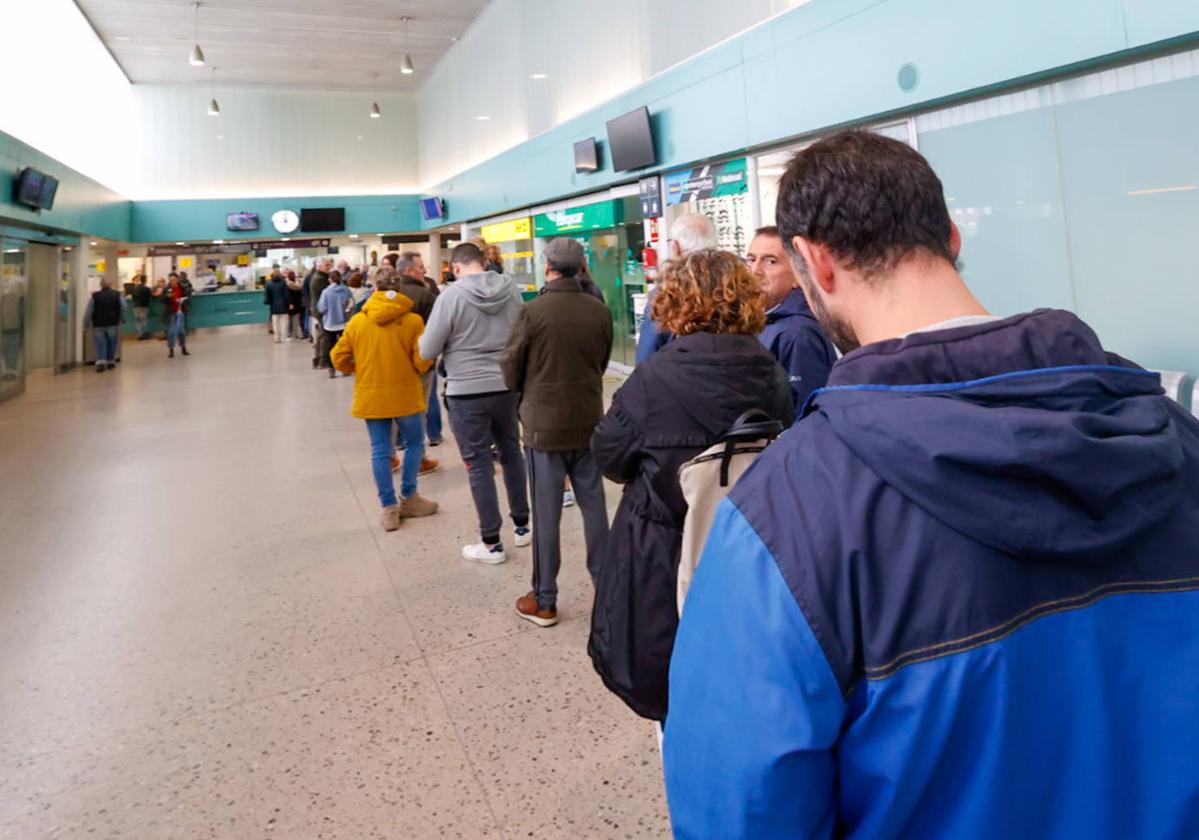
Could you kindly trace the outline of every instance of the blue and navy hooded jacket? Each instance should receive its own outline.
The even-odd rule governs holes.
[[[767,324],[758,338],[788,373],[797,411],[802,408],[810,394],[827,383],[830,371],[837,358],[835,349],[816,320],[801,290],[795,289],[780,303],[767,313]]]
[[[688,596],[673,654],[665,751],[667,789],[676,836],[683,838],[970,838],[1119,838],[1199,838],[1199,422],[1163,395],[1157,376],[1104,352],[1092,330],[1068,312],[1040,311],[983,325],[923,333],[862,348],[836,363],[827,389],[814,394],[807,415],[764,453],[722,504]]]

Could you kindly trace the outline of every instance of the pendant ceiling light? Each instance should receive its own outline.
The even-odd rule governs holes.
[[[381,117],[381,110],[377,100],[378,100],[377,86],[378,73],[373,74],[375,100],[372,104],[370,112],[370,117],[376,119]]]
[[[199,43],[198,12],[201,4],[198,1],[194,6],[195,34],[195,42],[192,48],[189,58],[189,64],[192,66],[203,66],[205,62],[204,54]]]
[[[211,98],[208,108],[208,115],[213,117],[220,116],[221,113],[219,104],[215,97],[215,76],[217,69],[214,65],[212,69]]]
[[[406,75],[415,73],[413,62],[411,56],[407,51],[408,47],[408,37],[407,33],[409,17],[401,17],[402,24],[403,40],[405,51],[401,66],[401,73]]]

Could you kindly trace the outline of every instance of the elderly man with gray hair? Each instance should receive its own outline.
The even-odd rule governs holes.
[[[317,307],[323,292],[330,284],[330,274],[333,264],[333,260],[327,256],[316,259],[314,272],[309,287],[310,312],[312,320],[312,327],[311,332],[314,344],[314,356],[312,362],[313,369],[318,369],[322,366],[324,358],[322,351],[321,337],[323,333],[320,316]]]
[[[717,232],[711,220],[703,214],[688,212],[676,219],[670,230],[670,247],[673,260],[697,251],[717,248]],[[650,315],[652,311],[655,293],[651,291],[646,300],[646,307],[636,351],[636,364],[642,364],[672,339],[673,335],[661,331]]]
[[[92,328],[96,355],[96,372],[101,373],[116,364],[120,324],[124,321],[125,302],[123,296],[113,288],[110,280],[106,277],[100,280],[101,288],[90,297],[84,315],[84,326]]]

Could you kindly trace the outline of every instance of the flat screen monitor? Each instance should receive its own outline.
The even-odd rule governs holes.
[[[310,208],[300,210],[300,231],[305,232],[336,232],[345,230],[345,208]]]
[[[19,175],[15,186],[14,199],[17,203],[36,209],[41,209],[41,196],[45,177],[44,173],[31,167],[26,167]]]
[[[629,171],[653,165],[657,162],[648,108],[643,107],[607,122],[607,133],[613,169],[617,171]]]
[[[58,179],[49,175],[44,175],[42,187],[40,192],[39,205],[42,209],[51,210],[54,204],[59,183]]]
[[[260,227],[259,213],[247,212],[228,213],[226,223],[228,231],[257,231]]]
[[[598,171],[599,167],[598,147],[595,138],[586,138],[588,139],[574,143],[574,153],[575,171],[578,173]]]
[[[426,221],[433,221],[445,218],[445,208],[444,203],[440,197],[422,198],[421,205],[422,218]]]

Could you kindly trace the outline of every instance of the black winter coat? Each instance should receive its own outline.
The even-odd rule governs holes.
[[[682,532],[687,508],[678,480],[679,467],[716,442],[742,413],[757,407],[788,426],[795,420],[788,375],[754,336],[702,333],[680,337],[638,367],[614,396],[613,403],[592,438],[592,449],[606,477],[626,486],[599,564],[589,646],[592,661],[606,685],[642,717],[666,720],[668,668],[678,622],[676,591]]]
[[[290,307],[288,289],[286,282],[283,278],[277,277],[270,280],[266,285],[264,296],[264,303],[270,307],[270,315],[288,314]]]

